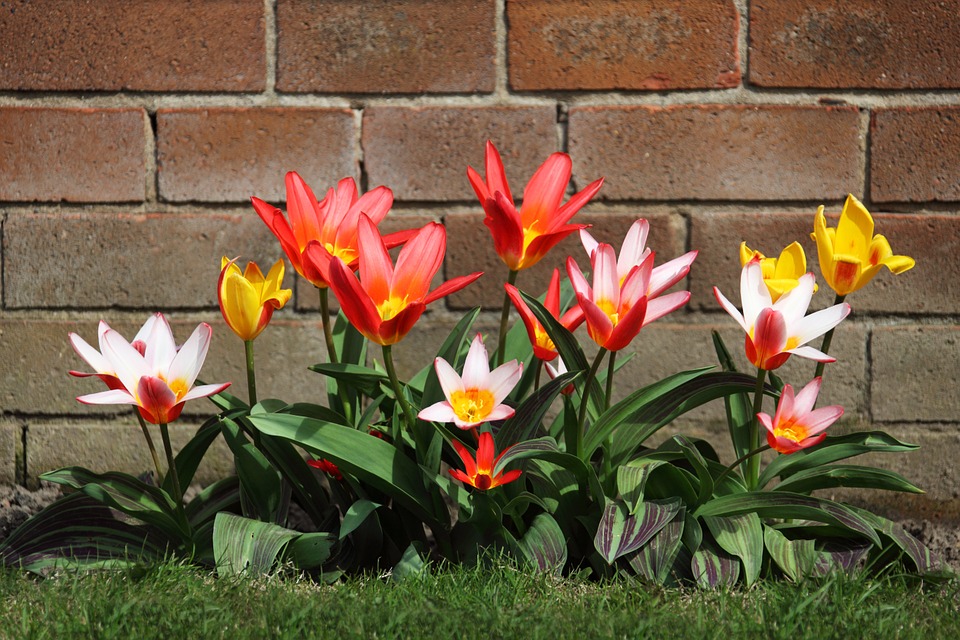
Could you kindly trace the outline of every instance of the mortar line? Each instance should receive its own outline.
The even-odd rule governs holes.
[[[158,116],[155,109],[151,112],[147,110],[144,151],[145,157],[145,195],[144,206],[158,205],[160,197],[158,147],[157,143],[158,123]]]
[[[276,99],[277,42],[278,40],[276,14],[276,0],[263,0],[264,4],[265,29],[264,33],[265,43],[265,86],[262,95]]]
[[[495,74],[493,95],[501,102],[512,97],[509,92],[508,81],[507,27],[506,8],[506,0],[495,0],[495,15],[494,56]]]
[[[8,218],[8,213],[4,212],[0,218],[0,309],[6,311],[7,306],[6,301],[7,295],[5,278],[6,272],[6,249],[4,232],[6,223]]]
[[[862,170],[863,180],[861,199],[869,209],[873,209],[872,193],[871,186],[871,154],[872,138],[871,124],[873,113],[872,109],[863,109],[861,117],[861,125],[863,132],[863,147],[861,155],[863,162]]]
[[[25,487],[27,486],[29,477],[28,472],[28,455],[27,451],[28,443],[28,437],[29,423],[25,422],[21,425],[21,463],[19,471],[21,476],[19,484]],[[13,482],[17,483],[17,478],[15,477]]]
[[[749,0],[734,0],[734,7],[738,14],[739,27],[737,41],[737,45],[739,49],[738,62],[741,77],[740,79],[741,85],[746,89],[749,85],[748,79],[749,69]]]

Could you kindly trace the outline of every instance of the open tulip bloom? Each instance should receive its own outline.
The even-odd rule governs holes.
[[[792,453],[819,443],[826,437],[825,430],[843,415],[843,408],[836,405],[814,409],[821,385],[821,377],[816,377],[795,396],[793,388],[788,383],[784,387],[773,419],[766,412],[756,415],[767,431],[767,439],[770,447],[783,454]]]
[[[524,324],[536,358],[545,362],[553,360],[558,354],[556,347],[544,328],[523,299],[519,291],[514,285],[507,283],[505,287],[507,294],[517,310]],[[544,307],[568,330],[572,332],[582,323],[584,318],[583,313],[579,305],[575,305],[560,315],[560,274],[559,269],[554,269],[544,300]]]
[[[120,381],[111,363],[101,354],[105,349],[105,334],[112,329],[105,321],[101,320],[98,326],[98,339],[100,351],[96,350],[78,335],[72,332],[68,334],[70,342],[76,352],[82,358],[93,368],[95,372],[81,372],[70,369],[69,374],[76,377],[86,377],[95,376],[101,379],[111,390],[122,389],[123,385]],[[131,343],[134,349],[143,354],[146,348],[146,340],[153,330],[154,324],[158,321],[159,313],[150,316],[142,326]]]
[[[451,365],[442,358],[435,359],[435,368],[445,399],[422,410],[418,417],[423,420],[445,423],[452,422],[461,429],[473,428],[484,422],[507,419],[513,415],[515,410],[502,402],[520,380],[523,366],[514,359],[490,371],[487,351],[479,333],[472,342],[464,363],[463,376],[458,375]]]
[[[805,255],[802,247],[798,242],[794,242],[784,248],[778,258],[766,257],[761,252],[752,250],[747,246],[745,241],[740,244],[740,260],[742,268],[754,258],[759,258],[764,282],[770,292],[772,301],[776,302],[785,292],[797,286],[800,277],[807,272]],[[818,286],[814,285],[814,293]]]
[[[284,273],[284,264],[282,259],[276,262],[265,277],[255,262],[249,262],[242,273],[235,260],[230,260],[224,256],[221,263],[221,272],[218,284],[218,297],[220,309],[227,324],[242,340],[247,341],[255,339],[267,325],[272,317],[274,310],[282,308],[292,296],[292,289],[281,289]]]
[[[882,235],[873,235],[874,225],[872,217],[860,201],[850,194],[844,204],[837,228],[827,228],[823,205],[819,207],[815,220],[813,237],[816,241],[822,273],[828,285],[841,297],[859,289],[872,279],[883,266],[887,267],[893,274],[899,274],[912,268],[915,264],[915,260],[907,256],[894,255],[887,239]]]
[[[782,366],[792,354],[819,362],[834,362],[835,358],[805,344],[834,328],[850,313],[850,306],[844,302],[806,316],[813,291],[815,278],[811,272],[800,277],[797,286],[783,295],[774,303],[763,279],[762,270],[759,258],[753,258],[741,271],[741,297],[743,314],[714,286],[714,295],[726,312],[732,316],[746,333],[745,346],[747,358],[760,369],[769,371]]]
[[[142,417],[151,424],[166,424],[178,418],[186,401],[216,394],[228,387],[230,383],[193,386],[208,351],[212,330],[208,324],[202,322],[178,351],[169,323],[158,313],[149,334],[144,338],[145,348],[143,353],[130,344],[116,331],[107,328],[102,337],[102,356],[109,368],[114,371],[120,383],[118,388],[78,397],[78,401],[87,404],[131,404],[137,406]]]
[[[495,458],[495,448],[493,436],[489,432],[484,432],[479,435],[478,447],[475,460],[467,448],[454,439],[453,444],[466,470],[450,469],[450,474],[456,479],[479,490],[485,491],[513,481],[519,478],[522,470],[513,470],[494,474],[498,463],[503,456],[510,448],[506,449]]]
[[[511,271],[518,271],[532,266],[541,260],[548,251],[567,236],[586,225],[568,224],[569,220],[599,191],[603,182],[602,178],[591,183],[561,206],[571,176],[572,162],[566,153],[554,153],[538,168],[524,190],[521,208],[517,210],[507,182],[501,158],[495,146],[488,140],[485,151],[485,180],[472,167],[467,170],[469,180],[486,214],[484,222],[492,234],[496,252]]]

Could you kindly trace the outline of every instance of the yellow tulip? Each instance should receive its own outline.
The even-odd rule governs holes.
[[[915,260],[907,256],[894,255],[886,238],[881,235],[873,235],[874,225],[872,217],[860,201],[852,195],[847,196],[836,228],[828,228],[823,211],[825,207],[820,206],[815,218],[814,233],[810,235],[816,242],[823,276],[829,286],[840,296],[844,296],[862,287],[874,277],[881,267],[886,266],[895,275],[913,268]]]
[[[762,271],[763,280],[770,293],[772,302],[776,302],[780,296],[797,286],[800,278],[807,272],[805,255],[802,247],[799,243],[795,242],[784,248],[777,258],[767,257],[758,251],[749,249],[744,241],[740,246],[740,255],[741,267],[745,266],[755,257],[759,258]],[[814,292],[818,288],[814,285]]]
[[[284,275],[284,263],[282,259],[275,263],[265,278],[257,264],[250,261],[243,273],[235,261],[223,256],[218,289],[218,295],[221,312],[228,326],[244,341],[251,341],[259,335],[270,321],[274,310],[282,308],[292,296],[292,289],[280,289]]]

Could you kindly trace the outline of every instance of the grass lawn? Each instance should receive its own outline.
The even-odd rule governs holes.
[[[293,579],[218,579],[198,569],[168,564],[137,571],[106,571],[84,575],[66,574],[42,581],[15,571],[0,570],[0,638],[231,638],[499,638],[588,639],[609,637],[690,638],[926,638],[960,638],[960,582],[923,586],[894,575],[875,580],[834,576],[797,585],[783,582],[734,591],[661,590],[624,580],[603,584],[538,576],[503,566],[483,569],[447,568],[401,582],[376,577],[354,578],[327,587]]]

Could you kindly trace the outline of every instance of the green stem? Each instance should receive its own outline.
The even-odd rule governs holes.
[[[547,365],[535,356],[532,359],[531,366],[536,367],[535,371],[534,392],[539,390],[542,369]]]
[[[169,433],[168,425],[160,422],[159,426],[167,459],[168,469],[174,494],[173,498],[178,510],[182,512],[183,508],[183,493],[180,486],[178,475],[176,469]]]
[[[750,423],[750,445],[752,451],[760,448],[759,420],[757,416],[762,410],[763,392],[766,370],[758,368],[757,379],[753,407],[753,414]],[[748,489],[755,490],[758,484],[760,469],[760,460],[759,456],[754,456],[749,459],[747,483]]]
[[[163,475],[159,459],[158,454],[147,426],[143,418],[138,409],[134,409],[135,414],[136,414],[141,428],[146,440],[157,474],[156,482],[158,487],[162,484]]]
[[[248,400],[251,407],[257,403],[257,399],[256,380],[254,362],[254,340],[244,340],[246,363],[246,368],[248,392]]]
[[[608,363],[608,369],[606,383],[604,410],[609,409],[611,403],[611,399],[613,388],[613,381],[615,370],[616,351],[611,353]]]
[[[498,366],[503,363],[505,355],[505,346],[511,302],[509,296],[505,291],[503,300],[498,342],[497,357],[496,364]],[[507,284],[514,285],[517,279],[518,271],[510,270],[507,279]]]
[[[406,424],[408,429],[412,430],[416,422],[416,417],[404,394],[399,380],[397,376],[392,356],[392,347],[389,345],[382,345],[382,350],[385,367],[398,403],[402,409]]]
[[[827,331],[823,339],[820,350],[824,353],[827,354],[831,344],[834,333],[835,327]],[[823,362],[818,362],[816,366],[815,377],[822,377],[824,371],[825,363]],[[846,296],[837,294],[835,298],[834,305],[841,304],[844,300]]]
[[[714,481],[714,487],[719,486],[720,482],[734,469],[745,461],[771,448],[769,445],[764,445],[749,452],[742,456],[726,468]]]
[[[581,404],[578,419],[574,429],[567,429],[565,436],[567,443],[567,451],[579,457],[586,419],[587,407],[589,403],[590,389],[596,377],[596,373],[603,359],[607,352],[606,348],[600,347],[596,357],[589,371],[583,387],[584,389],[581,399]]]
[[[335,364],[339,362],[333,338],[332,329],[330,321],[328,294],[329,289],[326,287],[318,288],[320,301],[320,312],[323,331],[329,362]]]

